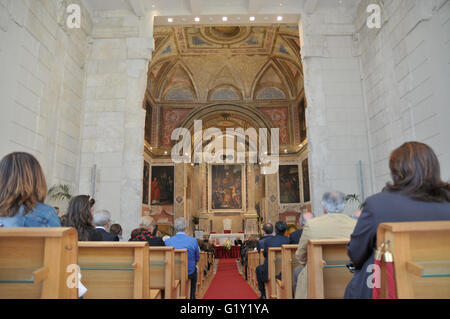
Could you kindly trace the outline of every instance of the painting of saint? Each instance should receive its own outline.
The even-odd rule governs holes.
[[[212,191],[211,206],[213,210],[243,210],[243,195],[242,175],[243,171],[241,165],[213,165],[211,173],[211,193]]]
[[[143,176],[143,204],[148,205],[149,203],[149,176],[150,168],[149,163],[144,161]]]
[[[174,184],[174,166],[152,166],[151,192],[151,205],[169,205],[173,204]]]
[[[300,203],[300,195],[299,178],[299,174],[298,165],[279,165],[279,178],[280,204],[287,204]]]

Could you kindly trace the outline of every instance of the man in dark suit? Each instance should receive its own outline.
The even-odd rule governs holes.
[[[119,241],[119,237],[110,233],[109,232],[109,228],[111,224],[111,214],[106,210],[99,210],[101,211],[97,211],[94,215],[94,222],[96,226],[96,229],[101,233],[102,237],[102,241]]]
[[[264,250],[263,254],[265,258],[263,265],[259,265],[256,269],[256,273],[257,277],[258,285],[261,295],[260,299],[266,299],[265,289],[264,285],[268,280],[268,249],[275,247],[281,247],[282,245],[289,244],[289,238],[284,235],[287,229],[286,222],[280,221],[275,224],[276,235],[271,238],[267,239],[264,243]]]
[[[260,238],[257,244],[257,248],[258,252],[259,253],[261,249],[264,249],[264,242],[268,239],[272,238],[273,236],[273,225],[269,223],[267,223],[263,226],[263,230],[265,234],[262,238]]]
[[[299,243],[303,230],[303,226],[305,225],[306,221],[312,218],[314,218],[313,217],[312,213],[307,212],[302,214],[299,223],[299,229],[289,235],[289,244],[293,244],[297,245]]]

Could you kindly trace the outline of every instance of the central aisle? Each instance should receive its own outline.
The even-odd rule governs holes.
[[[219,259],[218,269],[208,289],[202,299],[258,299],[257,295],[244,279],[237,269],[236,260],[234,259]]]

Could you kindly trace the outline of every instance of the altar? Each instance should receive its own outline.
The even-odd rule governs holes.
[[[214,244],[216,244],[217,240],[222,246],[224,244],[226,240],[229,240],[232,246],[233,244],[234,246],[234,241],[238,239],[240,239],[243,243],[244,241],[244,233],[230,233],[228,234],[210,234],[209,237],[210,242],[211,242]]]

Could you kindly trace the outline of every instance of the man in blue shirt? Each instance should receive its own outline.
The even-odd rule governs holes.
[[[177,234],[170,238],[165,241],[166,246],[171,246],[177,249],[187,249],[188,255],[188,277],[191,281],[191,287],[190,298],[195,299],[196,288],[197,280],[197,272],[196,265],[200,259],[200,252],[197,240],[194,238],[186,235],[184,232],[186,228],[186,220],[183,218],[177,218],[174,222],[174,227]]]

